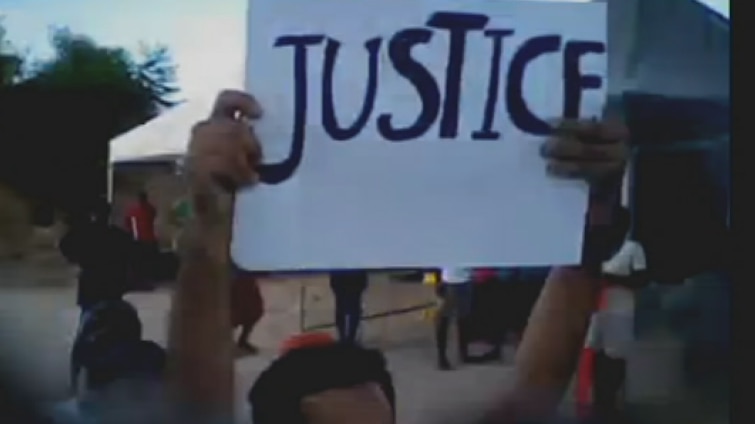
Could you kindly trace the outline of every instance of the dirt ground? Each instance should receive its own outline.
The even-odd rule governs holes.
[[[0,364],[8,366],[40,400],[60,399],[67,397],[68,354],[78,319],[72,273],[68,270],[53,277],[50,272],[26,272],[6,266],[0,268],[0,343]],[[431,324],[420,311],[402,315],[368,321],[364,324],[362,337],[365,344],[383,349],[388,359],[397,389],[399,423],[408,424],[446,421],[441,419],[475,409],[508,385],[512,351],[507,349],[507,360],[502,364],[460,367],[452,372],[436,371]],[[332,297],[324,278],[308,277],[303,279],[263,282],[262,289],[266,304],[266,314],[251,338],[263,351],[256,357],[240,357],[236,364],[237,373],[238,423],[248,423],[248,415],[243,399],[257,375],[269,362],[283,339],[299,331],[301,323],[307,326],[332,322]],[[414,284],[388,282],[385,276],[374,276],[365,298],[366,314],[417,305],[432,300],[432,292],[428,287]],[[145,330],[145,337],[164,345],[170,292],[167,288],[154,292],[128,295],[128,299],[138,308]],[[303,295],[306,312],[302,323],[299,307]],[[44,278],[46,273],[46,284],[30,284],[32,279]],[[9,283],[9,278],[25,280]],[[456,352],[452,343],[450,353]]]

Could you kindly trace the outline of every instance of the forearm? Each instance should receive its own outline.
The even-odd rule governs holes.
[[[584,341],[590,317],[596,304],[599,288],[595,275],[580,267],[563,267],[552,270],[531,313],[526,330],[516,356],[517,386],[552,392],[559,397],[568,385]]]
[[[229,264],[227,259],[230,224],[221,218],[224,205],[217,204],[207,205],[208,199],[199,198],[195,205],[203,213],[188,226],[182,249],[182,260],[172,304],[169,335],[169,355],[170,377],[173,393],[182,404],[196,405],[215,415],[230,416],[233,412],[233,347],[231,341]]]
[[[591,315],[595,308],[600,289],[596,258],[592,256],[586,264],[578,266],[554,268],[549,275],[530,316],[526,330],[516,356],[516,367],[515,396],[532,397],[534,412],[546,414],[554,412],[570,382],[583,346]],[[587,223],[588,227],[593,229],[610,225],[612,218],[610,201],[591,202]],[[590,230],[584,243],[591,243]],[[530,402],[521,402],[522,406]]]

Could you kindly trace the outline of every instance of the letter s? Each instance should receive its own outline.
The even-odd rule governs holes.
[[[395,128],[391,122],[393,116],[388,113],[381,114],[377,120],[378,131],[386,139],[392,141],[403,141],[419,137],[425,133],[430,128],[437,118],[440,108],[440,92],[437,84],[432,74],[421,64],[411,57],[411,50],[415,45],[428,43],[432,36],[432,31],[420,28],[411,28],[400,31],[394,35],[389,44],[389,56],[396,71],[412,83],[415,87],[420,97],[422,105],[421,110],[415,122],[407,128]]]

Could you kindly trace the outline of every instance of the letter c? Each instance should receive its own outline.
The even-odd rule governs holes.
[[[561,45],[561,37],[557,35],[547,35],[531,38],[520,47],[512,59],[507,79],[506,96],[506,101],[508,112],[512,121],[517,128],[524,132],[537,135],[546,135],[550,133],[551,129],[549,124],[533,114],[527,105],[523,95],[523,84],[526,67],[535,59],[545,54],[559,52]]]

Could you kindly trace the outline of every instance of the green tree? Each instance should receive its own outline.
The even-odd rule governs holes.
[[[18,190],[31,196],[48,206],[65,209],[90,207],[105,190],[109,141],[118,135],[146,122],[176,103],[173,99],[178,90],[175,81],[175,69],[168,50],[164,46],[144,47],[137,58],[124,48],[101,46],[88,37],[60,27],[52,31],[51,43],[54,50],[52,58],[29,64],[26,78],[13,86],[13,95],[6,96],[5,116],[0,118],[6,124],[0,127],[0,177],[11,181]]]
[[[23,58],[13,45],[7,38],[7,33],[5,28],[3,25],[3,17],[0,15],[0,87],[7,86],[14,82],[17,77],[19,77],[22,69],[23,62]]]
[[[105,107],[89,111],[94,115],[107,115],[112,123],[107,129],[103,128],[108,139],[112,138],[155,117],[164,109],[172,106],[176,103],[172,98],[178,91],[175,81],[175,68],[167,48],[163,46],[149,47],[143,46],[138,60],[124,48],[100,46],[89,37],[74,33],[66,28],[59,28],[52,31],[51,43],[55,51],[54,58],[35,64],[31,71],[32,77],[42,85],[52,90],[74,90],[89,91],[96,90],[109,95],[102,96],[101,100],[108,103]]]

